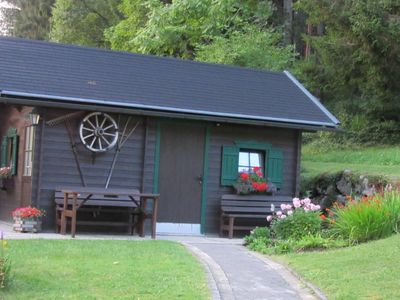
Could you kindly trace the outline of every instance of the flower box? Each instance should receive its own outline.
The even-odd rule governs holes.
[[[41,231],[42,227],[42,222],[41,218],[28,218],[14,217],[13,230],[19,232],[31,232],[36,233]]]
[[[255,167],[249,172],[240,172],[236,183],[234,187],[238,195],[247,195],[251,194],[268,195],[273,195],[277,191],[276,186],[267,180],[262,172],[260,167]]]
[[[41,219],[44,214],[44,211],[33,207],[24,207],[22,208],[18,208],[13,211],[13,221],[14,219],[13,229],[14,231],[23,232],[33,232],[35,233],[41,231],[42,225],[42,221]]]

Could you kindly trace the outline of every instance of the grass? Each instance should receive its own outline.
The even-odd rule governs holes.
[[[361,148],[342,150],[334,150],[326,152],[320,152],[319,149],[315,149],[309,145],[303,146],[302,155],[302,176],[309,177],[326,172],[334,172],[341,171],[345,169],[350,169],[355,172],[359,173],[363,173],[371,175],[385,175],[392,178],[400,178],[400,147],[396,146],[388,147],[375,147]]]
[[[4,291],[0,291],[0,299],[150,299],[209,299],[209,293],[203,268],[189,252],[180,244],[164,241],[95,241],[73,240],[64,241],[60,240],[11,240],[9,244],[9,252],[12,262],[12,279],[9,287]]]
[[[297,253],[279,256],[278,260],[282,261],[295,270],[300,275],[317,286],[331,299],[400,299],[399,279],[400,259],[400,235],[396,235],[389,238],[343,249],[320,252]]]

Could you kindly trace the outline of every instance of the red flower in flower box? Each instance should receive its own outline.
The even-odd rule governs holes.
[[[21,207],[23,208],[18,208],[13,211],[12,214],[14,218],[19,218],[23,219],[30,218],[36,218],[44,216],[45,212],[42,210],[32,207]]]

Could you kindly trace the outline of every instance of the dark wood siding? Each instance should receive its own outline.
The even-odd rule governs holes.
[[[282,149],[284,154],[283,185],[279,195],[288,195],[293,196],[296,192],[296,184],[298,175],[297,162],[298,149],[297,145],[298,137],[298,131],[294,130],[274,128],[268,128],[248,126],[228,125],[223,124],[220,126],[212,126],[210,132],[209,165],[207,195],[207,208],[206,233],[210,233],[217,232],[219,226],[220,206],[220,200],[222,195],[228,193],[232,193],[234,189],[220,186],[222,145],[233,145],[236,140],[246,140],[271,143],[272,147]]]
[[[40,170],[35,179],[35,185],[40,187],[38,191],[36,186],[32,189],[38,194],[37,204],[48,212],[45,222],[47,228],[54,226],[54,204],[53,197],[55,188],[65,186],[82,186],[65,126],[61,124],[52,127],[45,124],[42,128],[43,132],[40,151],[36,156],[37,160],[35,167]],[[141,122],[124,146],[118,158],[109,188],[136,188],[141,190],[143,182],[145,192],[151,192],[153,184],[155,129],[154,121],[149,120],[148,125],[146,151],[144,152],[145,123],[143,117],[134,117],[130,123],[132,127],[137,121]],[[78,127],[82,117],[70,120],[77,144],[77,150],[80,163],[86,182],[87,186],[98,187],[104,187],[113,158],[114,150],[94,156],[79,143]],[[66,110],[48,109],[43,111],[44,122],[71,112]],[[126,116],[121,116],[121,124],[125,124]],[[142,174],[143,166],[145,166],[145,172]],[[145,180],[142,182],[143,174]],[[143,165],[143,158],[146,159]]]
[[[284,153],[284,182],[280,194],[294,196],[298,182],[298,151],[299,131],[290,129],[267,128],[263,127],[221,124],[221,126],[210,125],[208,186],[207,187],[206,233],[216,232],[219,225],[220,203],[221,195],[232,192],[232,188],[220,186],[221,166],[221,153],[223,145],[233,145],[236,140],[247,140],[271,143],[273,147],[282,149]],[[78,173],[70,146],[66,130],[63,124],[52,127],[46,125],[38,127],[34,171],[33,197],[38,206],[47,210],[47,216],[45,222],[47,228],[53,227],[54,213],[53,195],[56,187],[68,185],[81,185]],[[156,119],[149,117],[146,123],[141,116],[134,119],[143,121],[123,149],[119,157],[110,187],[131,188],[137,188],[142,189],[146,192],[152,192],[154,188],[154,169],[156,141]],[[82,168],[88,185],[104,187],[113,156],[113,151],[97,155],[93,165],[91,153],[79,145],[78,152]],[[43,109],[42,114],[45,121],[70,112],[65,110],[55,109]],[[80,118],[71,121],[78,142],[78,126]],[[144,129],[147,125],[147,133]],[[34,195],[38,195],[37,200]]]

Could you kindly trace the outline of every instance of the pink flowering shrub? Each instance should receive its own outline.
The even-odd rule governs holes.
[[[309,198],[302,199],[294,198],[291,205],[284,203],[280,205],[280,210],[276,211],[274,205],[271,205],[271,211],[273,211],[273,215],[268,216],[266,220],[270,223],[272,231],[273,231],[277,239],[293,239],[298,240],[307,235],[312,235],[321,232],[322,228],[321,229],[322,218],[320,217],[321,213],[321,206],[313,204]]]

